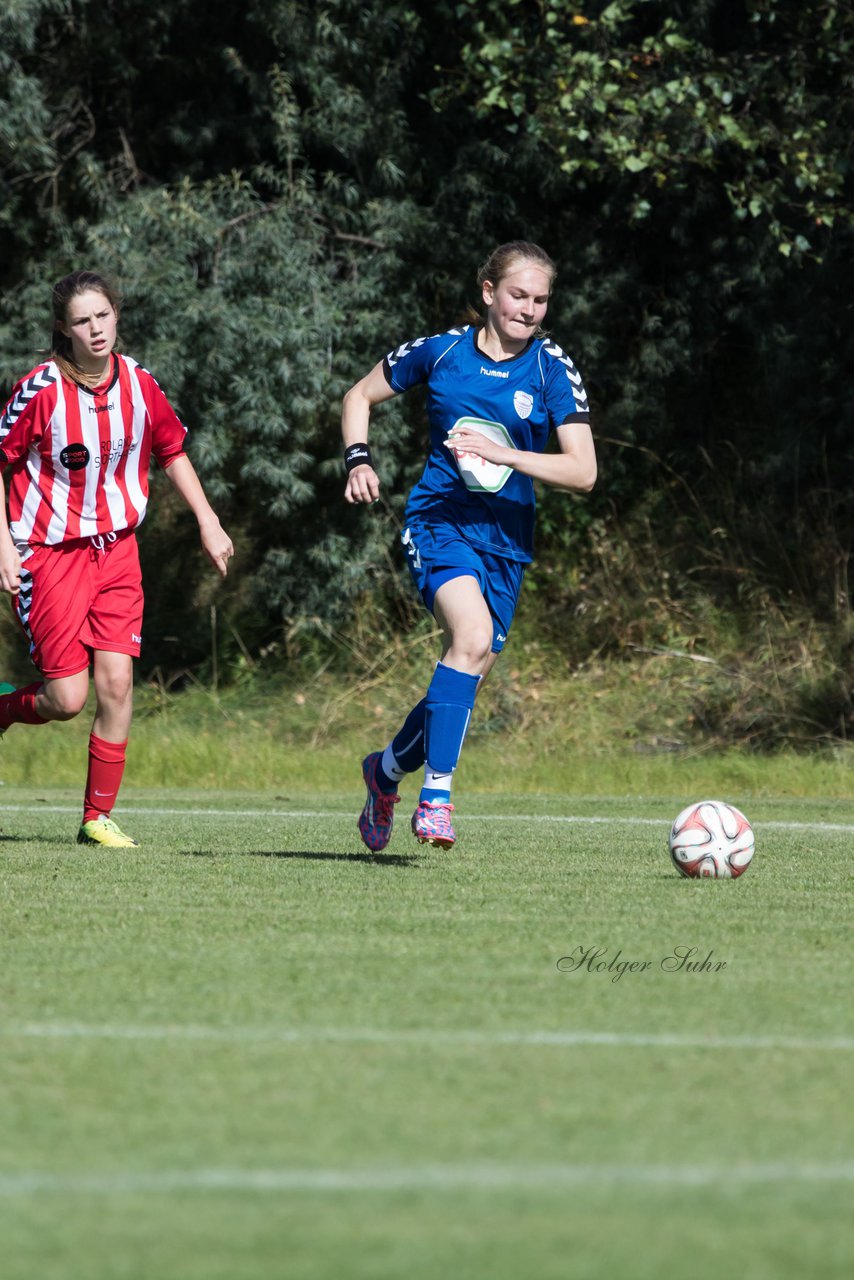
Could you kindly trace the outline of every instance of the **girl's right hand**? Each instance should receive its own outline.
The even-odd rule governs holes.
[[[352,504],[370,504],[378,500],[380,491],[380,480],[372,466],[365,464],[353,469],[348,475],[345,490],[345,500]]]
[[[5,545],[0,544],[0,590],[14,596],[18,596],[20,589],[21,558],[13,542],[9,538]]]

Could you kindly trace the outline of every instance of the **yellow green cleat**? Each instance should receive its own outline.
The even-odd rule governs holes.
[[[125,834],[111,818],[101,815],[82,824],[77,835],[77,843],[82,845],[118,848],[129,847],[139,847],[139,843]]]

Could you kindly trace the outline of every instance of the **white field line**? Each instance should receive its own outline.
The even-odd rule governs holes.
[[[578,1047],[814,1051],[854,1051],[854,1036],[830,1036],[748,1035],[708,1036],[700,1034],[646,1033],[575,1030],[483,1031],[434,1028],[386,1029],[381,1028],[224,1026],[194,1024],[99,1024],[58,1022],[0,1023],[0,1039],[25,1039],[208,1042],[246,1044],[301,1045],[337,1043],[390,1046],[417,1046],[424,1049],[447,1047],[498,1048],[502,1047],[569,1048]]]
[[[117,812],[136,815],[205,817],[245,819],[284,818],[334,819],[354,822],[355,811],[281,809],[261,810],[254,808],[246,810],[210,808],[172,808],[129,806],[122,805]],[[510,815],[462,814],[461,822],[512,822],[593,825],[601,824],[646,825],[668,829],[671,820],[633,816],[606,816],[527,814],[522,813]],[[802,822],[797,821],[767,820],[753,823],[755,828],[825,832],[854,833],[854,823]],[[79,813],[80,805],[52,805],[36,802],[26,805],[0,805],[0,813]]]
[[[463,1164],[429,1164],[397,1167],[315,1168],[211,1168],[66,1174],[43,1172],[0,1173],[0,1197],[50,1193],[109,1196],[127,1194],[171,1194],[176,1192],[345,1193],[447,1192],[493,1190],[535,1190],[539,1192],[619,1186],[674,1189],[713,1188],[726,1193],[739,1186],[790,1183],[824,1184],[854,1182],[854,1161],[783,1161],[758,1163],[736,1162],[719,1165],[546,1164],[542,1165],[493,1163]]]

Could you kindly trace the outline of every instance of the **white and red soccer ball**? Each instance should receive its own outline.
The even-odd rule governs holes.
[[[671,859],[681,874],[691,878],[736,878],[744,872],[752,860],[754,852],[754,833],[748,820],[736,807],[721,801],[708,800],[691,804],[682,811],[673,822],[668,841]]]

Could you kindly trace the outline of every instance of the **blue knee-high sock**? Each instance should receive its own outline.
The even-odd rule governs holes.
[[[381,787],[392,792],[405,775],[420,768],[425,763],[424,732],[426,699],[422,699],[410,712],[403,725],[384,752],[378,770],[378,777]]]
[[[425,734],[425,782],[420,795],[420,800],[447,803],[450,799],[450,776],[456,768],[473,707],[480,677],[445,666],[439,661],[426,695]]]
[[[413,772],[424,764],[425,758],[424,732],[425,724],[426,699],[422,699],[411,711],[401,729],[391,742],[391,749],[400,768],[407,773]]]

